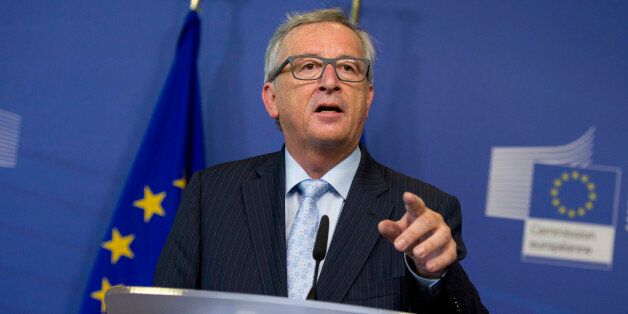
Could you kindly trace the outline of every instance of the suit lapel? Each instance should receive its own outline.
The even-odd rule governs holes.
[[[318,283],[319,299],[334,302],[341,302],[363,266],[380,235],[377,229],[377,223],[390,215],[394,205],[388,203],[381,197],[388,189],[388,185],[382,177],[379,167],[372,159],[366,150],[362,147],[362,158],[351,187],[333,236]]]
[[[284,155],[282,150],[256,169],[259,178],[245,183],[242,188],[243,198],[247,220],[255,253],[252,257],[256,259],[259,267],[260,278],[263,288],[263,294],[281,296],[287,296],[286,261],[285,222],[285,176]]]

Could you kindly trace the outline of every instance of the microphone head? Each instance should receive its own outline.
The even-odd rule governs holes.
[[[321,261],[325,258],[327,246],[328,239],[329,225],[329,219],[327,215],[323,215],[320,221],[315,243],[313,251],[313,258],[317,261]]]

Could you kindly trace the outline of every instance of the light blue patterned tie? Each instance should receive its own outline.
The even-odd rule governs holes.
[[[288,241],[287,252],[288,297],[292,299],[304,300],[306,297],[311,287],[314,273],[315,262],[313,258],[313,249],[319,222],[319,214],[316,202],[323,194],[329,190],[331,186],[326,181],[318,179],[317,180],[307,179],[298,184],[303,196],[303,199],[294,221],[292,225]]]

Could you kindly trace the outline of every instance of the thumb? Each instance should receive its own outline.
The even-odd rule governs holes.
[[[403,230],[401,228],[398,224],[398,223],[391,220],[382,220],[378,225],[378,231],[392,243],[394,243],[394,240],[401,234]]]

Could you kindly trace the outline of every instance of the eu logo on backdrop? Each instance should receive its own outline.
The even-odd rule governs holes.
[[[493,147],[491,154],[491,165],[489,175],[486,216],[524,220],[524,230],[521,251],[523,261],[600,269],[612,269],[621,169],[615,167],[592,165],[595,129],[591,127],[581,137],[570,143],[558,146],[532,147]]]
[[[619,170],[611,167],[591,166],[585,168],[539,164],[534,164],[529,216],[525,221],[522,249],[522,255],[524,260],[546,263],[570,265],[593,268],[608,269],[612,268],[615,232],[615,221],[617,205],[616,190],[618,186]]]
[[[613,203],[616,177],[614,172],[571,167],[536,164],[534,170],[530,210],[530,217],[544,218],[558,220],[608,225],[612,225]]]

